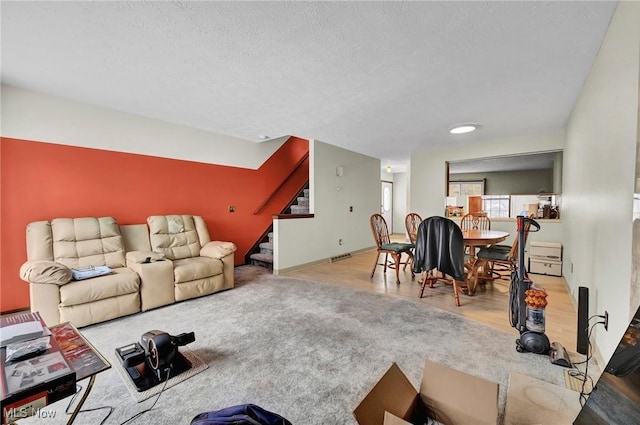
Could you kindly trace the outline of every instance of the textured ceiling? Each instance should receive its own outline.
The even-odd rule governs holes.
[[[7,84],[255,141],[259,135],[313,138],[382,159],[382,165],[405,163],[413,151],[439,146],[560,130],[564,127],[603,38],[617,2],[605,2],[307,2],[2,2],[2,81]],[[454,122],[477,121],[481,128],[472,134],[453,136],[446,131]]]

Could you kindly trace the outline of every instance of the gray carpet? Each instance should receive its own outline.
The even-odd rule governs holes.
[[[84,328],[82,332],[111,362],[115,362],[114,348],[135,341],[147,330],[158,329],[174,334],[195,331],[196,341],[188,347],[209,365],[208,369],[165,391],[153,410],[136,419],[132,424],[187,424],[198,413],[243,403],[253,403],[282,415],[297,425],[356,424],[352,411],[392,362],[396,362],[417,387],[420,381],[425,360],[430,359],[500,384],[500,411],[503,416],[509,373],[515,371],[564,386],[562,368],[551,365],[546,356],[515,352],[516,332],[506,333],[419,302],[400,300],[387,296],[316,282],[274,276],[259,267],[245,266],[236,269],[236,289]],[[118,424],[153,403],[155,397],[138,404],[134,401],[116,370],[112,368],[98,376],[93,390],[85,404],[86,409],[109,404],[115,408],[107,424]],[[66,400],[44,408],[58,410],[55,420],[29,419],[23,423],[64,424]],[[98,424],[105,412],[80,413],[76,424]]]

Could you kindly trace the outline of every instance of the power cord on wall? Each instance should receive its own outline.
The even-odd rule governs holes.
[[[606,321],[599,321],[591,324],[588,333],[588,349],[586,359],[581,362],[575,362],[574,366],[582,364],[585,364],[585,371],[583,372],[576,368],[568,372],[570,376],[579,378],[582,380],[582,384],[580,394],[580,403],[583,407],[589,396],[593,390],[593,379],[588,374],[588,370],[589,362],[593,356],[592,355],[591,333],[596,325],[601,324],[605,325]],[[595,318],[605,319],[605,316],[601,315],[593,315],[588,319],[588,323]],[[592,389],[587,393],[585,390],[587,379],[590,383]]]

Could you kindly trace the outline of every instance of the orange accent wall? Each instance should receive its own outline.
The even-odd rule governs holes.
[[[29,285],[19,278],[19,268],[26,259],[25,227],[29,222],[63,217],[112,216],[121,224],[146,223],[147,216],[159,214],[186,214],[201,215],[207,223],[212,240],[233,241],[238,247],[235,257],[236,265],[242,264],[247,251],[272,223],[272,215],[280,213],[294,194],[309,179],[309,163],[308,158],[304,163],[273,199],[256,216],[252,213],[282,182],[297,164],[309,151],[308,140],[291,137],[257,170],[87,148],[5,138],[0,138],[0,311],[5,312],[29,307]],[[230,205],[236,206],[234,214],[227,211]]]

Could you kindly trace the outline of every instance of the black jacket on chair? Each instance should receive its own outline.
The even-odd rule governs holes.
[[[461,230],[457,224],[451,220],[443,217],[435,216],[426,219],[419,225],[417,235],[413,265],[414,274],[435,269],[450,276],[460,281],[465,280],[466,273],[464,267],[464,239]]]

